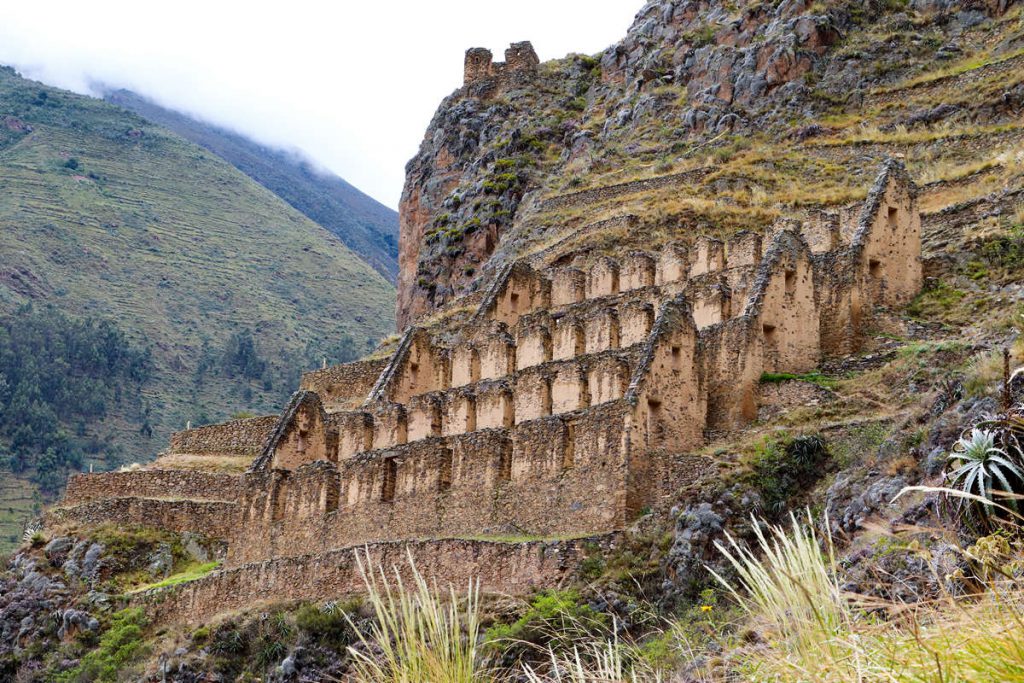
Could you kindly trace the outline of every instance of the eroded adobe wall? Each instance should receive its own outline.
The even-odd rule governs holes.
[[[279,419],[277,415],[271,415],[233,421],[176,432],[171,437],[169,452],[202,455],[241,455],[254,456],[258,455],[266,439]]]
[[[701,349],[700,360],[707,393],[707,408],[706,429],[711,430],[730,430],[756,419],[758,398],[757,389],[763,370],[763,342],[761,326],[758,321],[745,315],[701,331]]]
[[[859,273],[864,299],[872,304],[893,307],[905,305],[920,291],[922,285],[920,216],[917,210],[915,191],[901,163],[890,160],[883,169],[863,208],[857,234],[853,241],[853,253]]]
[[[109,524],[121,526],[143,526],[164,529],[181,533],[190,532],[230,542],[235,535],[237,504],[231,501],[169,500],[133,497],[109,497],[91,500],[72,506],[62,506],[51,509],[46,515],[45,524],[49,529],[77,529]]]
[[[71,476],[62,500],[62,505],[73,505],[92,500],[120,497],[186,498],[211,501],[236,501],[241,493],[242,478],[238,475],[211,473],[189,470],[140,470],[136,471],[87,474],[76,474]]]
[[[818,366],[821,355],[819,325],[819,313],[815,299],[814,274],[808,254],[798,243],[793,250],[780,255],[778,260],[767,273],[762,273],[766,278],[759,301],[759,310],[763,339],[763,367],[765,372],[806,372]]]
[[[250,564],[216,572],[199,580],[136,595],[131,599],[134,605],[144,607],[155,624],[178,623],[193,625],[206,622],[218,614],[271,601],[309,600],[321,601],[363,592],[365,587],[357,566],[356,554],[364,549],[344,549],[318,555],[306,555]],[[414,558],[417,570],[429,581],[442,586],[464,587],[472,580],[479,580],[482,592],[526,595],[542,588],[556,586],[572,573],[585,556],[586,547],[613,541],[600,537],[575,541],[507,543],[459,540],[376,543],[366,548],[371,566],[398,569],[410,585],[408,553]]]

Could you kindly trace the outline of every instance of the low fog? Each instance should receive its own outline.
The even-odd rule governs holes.
[[[161,104],[252,136],[262,142],[299,151],[385,204],[397,208],[407,161],[415,152],[431,116],[440,100],[461,84],[463,51],[470,46],[489,47],[499,60],[509,42],[531,39],[542,60],[560,57],[570,52],[597,53],[624,35],[641,0],[526,0],[498,3],[463,0],[436,2],[347,2],[332,4],[308,0],[264,5],[190,0],[164,4],[118,1],[60,2],[7,5],[0,29],[0,63],[12,65],[28,77],[82,93],[94,94],[96,83],[133,90]]]

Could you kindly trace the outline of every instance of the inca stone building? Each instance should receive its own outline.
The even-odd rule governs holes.
[[[370,543],[416,541],[436,562],[435,571],[452,577],[474,568],[491,588],[510,590],[555,579],[566,560],[488,546],[487,538],[574,538],[620,530],[699,467],[700,458],[682,456],[699,448],[710,434],[734,429],[756,418],[763,373],[812,371],[824,358],[856,351],[876,308],[904,305],[921,289],[921,235],[914,188],[900,161],[887,161],[857,216],[779,225],[769,236],[741,232],[726,243],[703,237],[654,250],[543,267],[526,259],[508,266],[494,278],[473,314],[456,326],[409,327],[391,355],[308,373],[283,414],[176,433],[169,452],[147,470],[74,476],[62,505],[50,513],[51,522],[134,522],[214,535],[227,542],[227,571],[205,580],[215,601],[249,580],[279,589],[281,597],[315,597],[345,587],[330,559],[340,550]],[[243,476],[161,465],[188,455],[193,463],[224,455],[253,457]],[[311,581],[305,593],[291,584]],[[202,585],[190,589],[196,605]]]

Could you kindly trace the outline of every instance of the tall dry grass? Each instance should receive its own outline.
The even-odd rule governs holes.
[[[839,591],[830,539],[824,539],[825,552],[821,548],[809,516],[804,525],[793,518],[790,530],[770,526],[768,532],[758,532],[754,549],[742,546],[734,541],[718,547],[736,571],[736,581],[717,577],[743,608],[752,624],[759,625],[767,631],[766,645],[738,654],[735,667],[740,676],[751,680],[845,682],[851,681],[934,682],[1024,682],[1024,600],[1014,579],[992,585],[984,595],[969,600],[948,598],[932,605],[904,606],[886,619],[860,609],[855,600]]]
[[[375,619],[369,634],[363,634],[350,619],[350,624],[358,635],[359,647],[349,647],[356,679],[362,683],[469,683],[490,680],[491,674],[484,667],[478,648],[480,631],[478,582],[471,582],[461,598],[451,586],[445,594],[427,582],[418,570],[410,552],[408,560],[413,585],[407,587],[398,568],[390,580],[382,566],[373,568],[368,555],[364,559],[357,554],[357,563],[365,585],[368,603],[372,608]]]

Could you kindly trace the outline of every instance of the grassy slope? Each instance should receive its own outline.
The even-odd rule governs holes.
[[[341,178],[330,174],[321,173],[301,157],[282,150],[265,147],[242,135],[164,108],[141,96],[126,90],[116,90],[105,95],[107,100],[132,111],[215,153],[279,196],[292,206],[339,237],[343,242],[387,278],[394,281],[397,271],[398,216],[396,212],[364,194]]]
[[[98,315],[115,320],[139,345],[152,345],[157,370],[141,401],[132,397],[96,430],[124,450],[128,460],[146,459],[165,447],[169,433],[191,420],[222,418],[240,410],[275,412],[291,387],[251,385],[252,398],[243,400],[241,381],[211,376],[194,395],[191,382],[204,336],[219,350],[231,333],[248,328],[257,338],[261,354],[282,374],[297,371],[297,358],[310,342],[351,334],[359,344],[378,338],[393,328],[393,289],[384,279],[329,233],[225,162],[202,149],[119,108],[100,101],[52,89],[0,71],[0,313],[28,301],[52,302],[70,315]],[[27,508],[32,494],[21,485],[17,494],[0,493],[0,544],[14,531],[19,514],[6,514],[9,500],[19,510]],[[153,406],[155,434],[150,440],[139,437],[136,411],[143,402]],[[77,170],[65,167],[71,158],[78,160]]]

